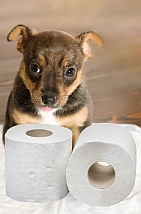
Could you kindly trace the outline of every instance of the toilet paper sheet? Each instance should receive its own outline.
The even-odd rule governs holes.
[[[136,143],[137,149],[137,171],[135,184],[133,189],[131,193],[125,200],[118,204],[108,207],[94,207],[81,203],[73,197],[70,193],[63,199],[59,201],[55,202],[44,203],[38,204],[22,202],[17,201],[13,200],[6,196],[5,189],[5,158],[4,149],[2,144],[2,140],[0,140],[0,195],[0,213],[5,214],[60,214],[95,214],[140,214],[141,212],[141,166],[141,130],[139,127],[132,125],[124,125],[125,128],[130,131]],[[1,135],[2,128],[2,124],[0,127],[0,133]]]

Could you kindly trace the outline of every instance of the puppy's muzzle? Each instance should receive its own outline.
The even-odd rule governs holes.
[[[57,97],[55,93],[53,92],[49,92],[45,94],[42,96],[42,101],[44,105],[52,106],[53,105],[57,102]]]

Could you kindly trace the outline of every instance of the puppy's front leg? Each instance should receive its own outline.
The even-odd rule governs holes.
[[[5,134],[10,127],[11,129],[11,127],[16,125],[16,124],[12,116],[13,102],[12,92],[9,96],[7,104],[5,117],[5,121],[3,129],[2,137],[4,145],[5,145]]]
[[[71,128],[70,128],[73,134],[72,139],[72,149],[73,149],[80,134],[80,130],[79,127],[75,126]]]

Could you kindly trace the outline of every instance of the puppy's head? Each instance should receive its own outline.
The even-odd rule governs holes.
[[[80,85],[82,81],[82,71],[83,63],[91,57],[91,49],[89,43],[91,39],[96,45],[101,46],[103,45],[102,39],[98,35],[91,31],[83,33],[74,37],[64,32],[60,31],[46,31],[38,32],[23,25],[18,25],[12,29],[7,38],[9,42],[19,37],[20,37],[17,44],[17,50],[23,54],[23,58],[20,69],[20,75],[26,87],[30,92],[31,98],[36,107],[41,108],[45,107],[48,108],[59,108],[65,105],[69,97],[76,89]]]

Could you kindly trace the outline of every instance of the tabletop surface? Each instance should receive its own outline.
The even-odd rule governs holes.
[[[24,24],[33,28],[39,31],[51,29],[57,29],[65,31],[75,36],[80,33],[85,31],[92,30],[100,35],[104,42],[104,48],[97,47],[91,43],[92,49],[92,58],[85,64],[84,69],[88,87],[90,93],[94,104],[94,113],[93,122],[100,122],[129,123],[141,126],[141,23],[141,1],[124,0],[116,2],[112,0],[107,1],[87,0],[67,1],[63,0],[55,1],[45,1],[47,0],[35,1],[31,0],[27,1],[12,1],[9,0],[1,2],[0,13],[0,24],[1,28],[0,33],[0,112],[0,123],[4,123],[4,117],[8,96],[12,87],[15,75],[19,68],[22,56],[16,49],[16,41],[8,43],[6,39],[7,35],[14,26],[18,24]]]

